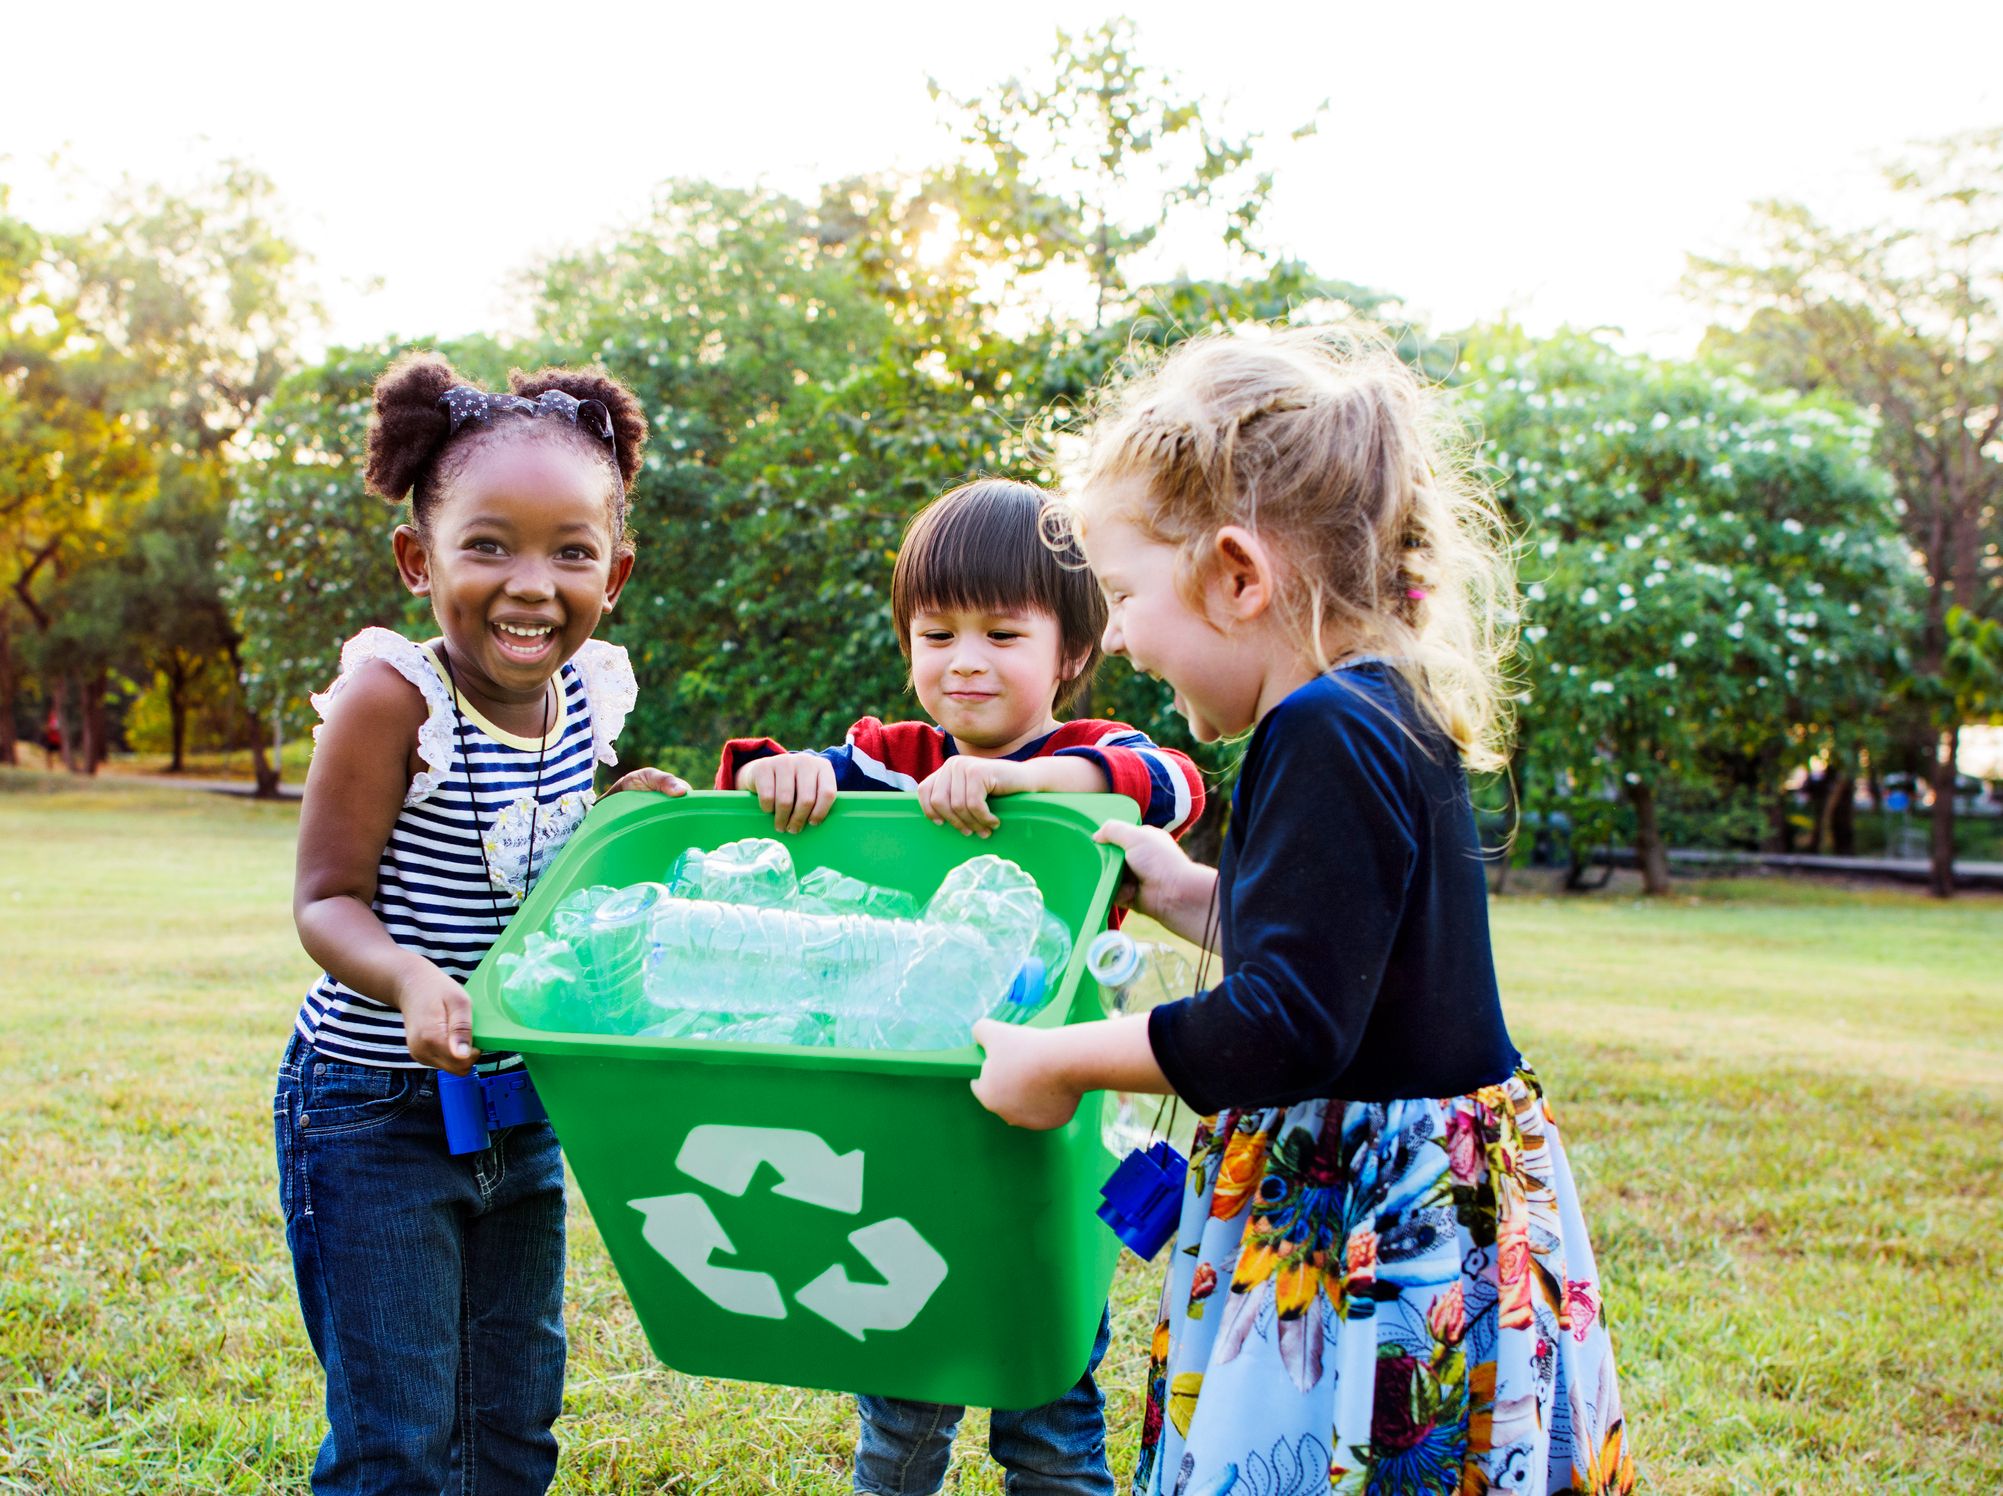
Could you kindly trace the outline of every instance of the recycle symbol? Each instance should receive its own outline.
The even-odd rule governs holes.
[[[772,1193],[851,1216],[861,1213],[865,1156],[860,1149],[838,1155],[818,1134],[794,1129],[704,1124],[691,1129],[675,1161],[678,1171],[727,1195],[742,1198],[761,1164],[771,1164],[783,1177]],[[945,1260],[905,1218],[892,1217],[859,1227],[848,1235],[849,1244],[886,1280],[882,1284],[856,1283],[839,1262],[796,1291],[797,1304],[860,1341],[868,1331],[892,1332],[904,1329],[917,1317],[948,1274]],[[729,1313],[784,1320],[789,1310],[776,1280],[766,1273],[722,1265],[711,1259],[736,1253],[733,1243],[701,1194],[683,1193],[628,1201],[644,1216],[643,1239],[701,1293]]]

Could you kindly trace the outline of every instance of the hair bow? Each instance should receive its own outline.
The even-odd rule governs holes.
[[[466,386],[454,386],[439,397],[438,404],[449,417],[448,441],[470,420],[485,424],[502,415],[549,416],[576,426],[593,437],[606,443],[611,452],[616,486],[622,499],[616,509],[623,511],[624,481],[620,467],[615,432],[608,406],[596,399],[579,400],[561,390],[549,390],[532,399],[509,393],[491,393]]]
[[[466,386],[455,386],[439,397],[438,405],[446,411],[450,422],[449,435],[456,435],[467,421],[489,422],[499,415],[551,416],[577,426],[598,439],[614,444],[614,430],[608,407],[597,399],[580,400],[560,390],[545,391],[534,400],[513,394],[490,393]]]

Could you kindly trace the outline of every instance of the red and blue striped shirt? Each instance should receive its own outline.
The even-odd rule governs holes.
[[[1136,801],[1145,824],[1160,827],[1180,838],[1202,814],[1206,798],[1201,773],[1186,754],[1155,744],[1146,734],[1124,723],[1090,719],[1068,722],[1005,757],[1018,761],[1060,756],[1087,757],[1099,767],[1111,791]],[[842,746],[817,750],[835,768],[837,792],[912,791],[960,751],[950,735],[925,722],[886,723],[867,716],[852,725]],[[788,751],[769,737],[729,740],[722,752],[715,787],[734,789],[738,773],[751,762]]]

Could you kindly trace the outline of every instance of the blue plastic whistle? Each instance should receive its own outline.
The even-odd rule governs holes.
[[[1176,1230],[1180,1211],[1180,1194],[1188,1169],[1187,1159],[1166,1140],[1158,1140],[1145,1150],[1134,1150],[1120,1163],[1101,1190],[1104,1202],[1096,1212],[1128,1248],[1144,1259],[1152,1259]]]
[[[489,1146],[491,1130],[546,1119],[547,1114],[524,1066],[498,1072],[461,1076],[444,1071],[438,1072],[438,1091],[449,1153],[457,1155],[481,1151]]]

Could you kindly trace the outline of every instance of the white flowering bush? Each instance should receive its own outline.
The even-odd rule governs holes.
[[[1768,792],[1805,759],[1865,732],[1904,671],[1899,651],[1918,585],[1887,479],[1870,462],[1871,425],[1856,409],[1830,399],[1764,392],[1717,368],[1624,356],[1598,340],[1573,333],[1534,343],[1508,328],[1473,339],[1459,392],[1482,429],[1499,494],[1522,534],[1522,786],[1526,805],[1566,806],[1580,825],[1608,826],[1607,806],[1645,842],[1665,791],[1754,775]]]

